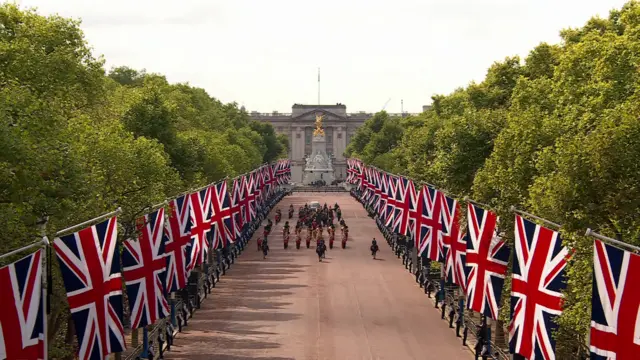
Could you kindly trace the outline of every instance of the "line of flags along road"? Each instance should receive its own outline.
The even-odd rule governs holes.
[[[497,319],[510,256],[513,251],[512,268],[509,334],[509,346],[511,354],[518,354],[528,359],[555,359],[555,341],[552,335],[557,326],[554,320],[562,313],[563,299],[562,292],[566,286],[565,268],[574,251],[564,246],[559,231],[536,224],[516,212],[514,249],[510,249],[500,235],[499,229],[500,219],[493,211],[470,200],[467,206],[467,226],[460,223],[460,203],[431,185],[419,185],[409,178],[392,174],[366,164],[357,159],[347,159],[347,182],[355,186],[360,202],[373,210],[385,225],[394,232],[411,238],[419,255],[442,263],[446,281],[458,285],[466,296],[466,307],[492,319]],[[593,286],[590,340],[591,359],[636,359],[640,353],[640,286],[640,255],[621,247],[636,248],[630,245],[617,243],[619,247],[594,238]]]
[[[168,294],[186,288],[190,273],[199,265],[205,263],[210,252],[234,242],[242,235],[243,226],[257,218],[258,212],[267,204],[280,185],[289,183],[291,176],[291,164],[289,160],[280,160],[271,164],[266,164],[231,181],[231,191],[225,180],[207,186],[192,193],[182,194],[168,201],[168,211],[161,205],[137,219],[137,239],[125,239],[122,248],[118,242],[117,211],[93,220],[97,223],[57,237],[52,244],[58,261],[78,341],[77,355],[81,359],[103,359],[112,353],[125,350],[123,315],[123,278],[130,311],[132,328],[144,327],[169,316]],[[43,263],[45,257],[42,248],[0,269],[0,359],[47,359],[45,302],[47,297],[42,285],[46,278]],[[31,245],[1,256],[3,257],[31,249]]]

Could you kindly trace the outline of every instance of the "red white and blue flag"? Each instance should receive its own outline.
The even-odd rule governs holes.
[[[244,210],[242,207],[242,202],[244,198],[245,189],[243,182],[244,175],[233,180],[231,196],[230,197],[231,206],[230,207],[231,219],[232,233],[233,235],[232,240],[234,241],[241,236],[242,228],[244,224],[243,215]]]
[[[596,360],[614,359],[621,360],[628,360],[637,359],[640,353],[640,256],[607,244],[599,240],[594,241],[594,264],[592,310],[590,337],[590,345],[591,359]]]
[[[190,271],[194,269],[196,265],[196,261],[191,261],[191,250],[194,245],[194,240],[191,233],[191,228],[194,221],[194,216],[190,204],[190,196],[186,195],[181,195],[170,202],[170,215],[168,220],[165,225],[164,235],[165,237],[165,252],[167,255],[167,268],[166,285],[168,292],[174,292],[182,289],[186,286]]]
[[[131,315],[131,328],[138,328],[153,324],[158,320],[167,317],[169,313],[169,307],[166,297],[166,267],[167,263],[164,245],[164,209],[161,208],[153,212],[137,219],[138,240],[130,239],[124,241],[124,250],[122,254],[123,272]]]
[[[243,201],[244,205],[244,222],[249,222],[253,221],[256,217],[256,206],[255,183],[255,179],[254,172],[252,172],[244,177],[245,197]]]
[[[373,211],[378,211],[378,207],[380,203],[381,197],[381,189],[382,187],[381,178],[384,174],[384,172],[376,169],[373,169],[372,176],[374,184],[373,195],[373,197],[371,201],[373,209]]]
[[[379,181],[380,195],[376,209],[380,219],[387,219],[387,212],[388,190],[388,174],[385,172],[380,172]]]
[[[395,215],[393,225],[393,231],[399,234],[405,235],[408,233],[409,221],[409,209],[410,205],[409,196],[410,191],[409,186],[413,187],[413,182],[403,177],[398,177],[397,181],[395,201]]]
[[[374,196],[375,192],[376,185],[374,176],[375,170],[374,168],[370,167],[365,167],[366,179],[366,185],[365,200],[368,205],[373,205]]]
[[[496,214],[488,210],[483,209],[470,203],[468,207],[468,238],[466,254],[466,264],[469,269],[467,277],[467,307],[493,319],[498,319],[498,312],[501,302],[501,295],[508,264],[510,250],[498,234],[498,218]]]
[[[290,182],[292,178],[291,167],[291,160],[286,160],[285,169],[285,183],[289,183]]]
[[[563,296],[561,292],[566,286],[564,271],[569,257],[569,250],[563,246],[559,233],[536,224],[516,214],[515,221],[515,238],[511,300],[511,321],[509,326],[510,352],[514,354],[519,354],[529,359],[555,359],[555,343],[552,334],[557,328],[555,318],[562,313]]]
[[[194,238],[194,244],[189,254],[191,261],[198,265],[206,262],[210,246],[212,222],[212,214],[211,201],[213,190],[211,185],[207,187],[189,195],[194,216],[194,223],[191,228],[191,234]]]
[[[280,186],[283,182],[284,178],[283,178],[285,170],[284,169],[284,160],[278,160],[274,165],[275,169],[274,176],[275,174],[276,184]]]
[[[386,206],[386,217],[384,221],[385,226],[392,227],[394,223],[395,218],[396,204],[396,190],[398,183],[397,178],[391,174],[387,174],[387,189],[386,193],[387,197]]]
[[[277,162],[276,169],[276,173],[277,183],[278,185],[282,185],[287,184],[290,180],[290,173],[291,167],[290,169],[291,164],[290,160],[280,160]]]
[[[357,161],[356,165],[358,170],[357,184],[358,184],[359,189],[361,192],[360,200],[365,202],[366,198],[366,195],[368,187],[367,180],[367,166],[363,163],[361,161]]]
[[[467,272],[466,265],[466,257],[467,237],[460,227],[460,218],[461,212],[459,203],[454,199],[447,196],[443,196],[443,216],[444,220],[443,225],[443,243],[445,256],[444,267],[446,280],[451,283],[459,285],[466,294],[466,276]]]
[[[254,189],[256,211],[257,210],[261,209],[264,198],[264,168],[266,166],[261,166],[260,168],[255,170],[252,172],[253,176],[254,184],[253,182]]]
[[[263,196],[264,200],[269,199],[275,190],[277,185],[277,181],[274,174],[275,174],[274,168],[275,164],[268,164],[264,166],[263,176],[264,182],[264,191]]]
[[[33,360],[45,358],[44,320],[42,284],[42,263],[43,249],[38,251],[0,269],[0,325],[0,360],[9,359],[16,359]]]
[[[443,261],[443,239],[442,208],[443,194],[436,189],[430,186],[424,186],[418,197],[418,207],[420,211],[416,216],[414,233],[417,237],[416,244],[419,251],[419,256],[426,252],[428,258],[433,261]]]
[[[57,239],[53,243],[59,263],[63,279],[79,345],[78,356],[81,360],[92,360],[103,359],[109,354],[125,350],[124,331],[122,320],[123,315],[122,284],[117,237],[117,218],[113,217],[103,222],[80,231]]]
[[[354,160],[354,168],[355,172],[354,176],[353,183],[358,186],[359,190],[362,191],[364,190],[364,183],[363,185],[364,177],[364,166],[362,162],[358,160]]]
[[[231,203],[227,189],[227,181],[221,181],[212,186],[211,206],[212,210],[212,214],[211,223],[212,229],[213,249],[216,249],[225,247],[231,242],[235,240],[232,230],[233,230],[231,211]]]
[[[347,159],[347,182],[350,184],[355,184],[357,180],[358,173],[357,168],[355,162],[357,161],[354,159]]]

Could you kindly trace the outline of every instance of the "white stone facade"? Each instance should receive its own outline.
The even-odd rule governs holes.
[[[295,104],[292,108],[292,113],[287,114],[279,113],[261,113],[253,112],[249,115],[255,120],[268,122],[272,124],[276,132],[287,135],[290,143],[290,152],[289,157],[292,162],[292,182],[303,182],[306,155],[311,155],[313,134],[315,127],[316,114],[323,114],[323,127],[325,131],[326,151],[332,158],[335,179],[343,181],[346,177],[346,160],[344,156],[344,152],[357,128],[364,124],[373,114],[363,112],[352,114],[346,113],[346,106],[341,104],[331,105],[305,105]]]

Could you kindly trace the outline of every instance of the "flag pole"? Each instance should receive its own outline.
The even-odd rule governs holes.
[[[638,252],[640,252],[640,247],[621,241],[602,235],[595,232],[591,229],[589,227],[586,231],[585,236],[589,236],[597,238],[601,240],[615,244],[624,247],[632,249]]]
[[[519,210],[514,206],[513,205],[510,207],[510,211],[521,215],[530,217],[537,220],[541,221],[547,224],[555,227],[559,229],[563,226],[561,225],[556,223],[524,211],[520,210]]]
[[[489,210],[494,210],[492,206],[482,203],[476,201],[471,199],[467,196],[465,196],[464,199],[465,202],[467,202],[480,206]]]
[[[71,233],[76,230],[86,227],[86,226],[104,219],[119,215],[122,211],[122,207],[118,207],[115,211],[104,214],[89,220],[67,228],[59,231],[54,235],[57,237]]]
[[[42,220],[39,225],[42,238],[41,241],[42,248],[41,271],[41,293],[42,299],[41,299],[43,310],[42,318],[43,328],[43,359],[48,360],[48,320],[50,312],[48,296],[50,296],[49,286],[51,286],[52,279],[50,264],[48,264],[47,257],[50,252],[50,243],[46,235],[46,228],[49,217],[45,216]]]
[[[320,105],[320,67],[318,67],[318,105]]]
[[[43,249],[41,263],[42,261],[41,280],[41,291],[43,311],[43,359],[46,360],[48,359],[48,317],[50,314],[50,309],[48,309],[48,297],[49,293],[48,288],[48,278],[50,275],[47,266],[48,266],[47,259],[48,251]],[[48,249],[49,241],[47,237],[44,235],[41,241],[43,247]]]
[[[0,260],[1,260],[16,254],[36,247],[39,247],[48,245],[48,241],[47,239],[45,243],[45,239],[41,239],[36,242],[33,243],[14,250],[2,255],[0,255]]]

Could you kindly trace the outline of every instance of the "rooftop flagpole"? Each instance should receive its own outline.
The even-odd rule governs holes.
[[[318,67],[318,105],[320,105],[320,67]]]

